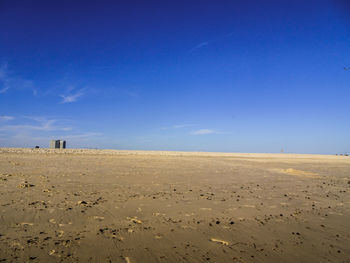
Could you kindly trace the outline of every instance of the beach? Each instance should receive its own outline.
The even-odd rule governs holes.
[[[225,262],[350,262],[350,157],[329,155],[264,154],[145,151],[94,150],[70,149],[60,150],[0,148],[0,262]]]

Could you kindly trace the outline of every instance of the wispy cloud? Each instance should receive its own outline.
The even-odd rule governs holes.
[[[214,134],[218,133],[217,131],[210,129],[198,129],[200,130],[193,131],[189,134],[194,135],[201,135]]]
[[[132,91],[126,90],[125,89],[125,94],[129,96],[129,97],[138,98],[140,97],[138,93]]]
[[[51,131],[60,130],[64,131],[68,129],[70,130],[70,127],[62,127],[58,125],[57,124],[57,120],[53,119],[48,119],[41,117],[25,117],[26,120],[31,120],[31,122],[26,121],[26,122],[21,124],[5,125],[0,126],[0,131],[14,132],[18,132],[39,131],[45,131],[43,132]]]
[[[5,94],[8,90],[12,89],[25,90],[31,90],[32,94],[36,96],[38,91],[37,90],[37,89],[33,87],[33,85],[32,81],[23,79],[23,78],[16,76],[15,76],[9,72],[7,63],[0,65],[0,94]]]
[[[191,48],[188,52],[191,53],[197,50],[210,45],[214,44],[214,43],[222,41],[232,36],[235,33],[231,32],[224,35],[211,40],[206,41],[202,42]]]
[[[8,80],[7,71],[7,64],[5,64],[0,67],[0,94],[3,93],[5,93],[10,87],[9,78]]]
[[[92,132],[88,132],[86,133],[70,134],[64,136],[65,139],[73,140],[87,140],[91,138],[95,138],[103,135],[103,133]]]
[[[4,116],[0,116],[0,122],[1,120],[4,121],[9,121],[14,119],[14,117],[12,116],[8,116],[2,115]]]
[[[85,89],[81,89],[79,90],[74,93],[73,94],[71,90],[70,93],[66,95],[60,95],[61,98],[62,96],[62,101],[59,103],[63,103],[62,104],[75,102],[81,97],[84,95],[85,95],[86,91]]]
[[[0,94],[4,93],[10,88],[7,86],[5,88],[4,86],[1,90],[0,88]]]
[[[177,125],[168,126],[170,127],[165,127],[161,128],[162,130],[177,129],[183,128],[196,126],[196,124],[175,124]]]
[[[189,50],[190,53],[196,50],[209,45],[209,42],[205,41],[207,42],[203,42],[195,46]]]

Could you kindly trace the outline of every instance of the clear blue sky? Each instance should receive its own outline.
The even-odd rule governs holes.
[[[350,66],[350,6],[345,0],[273,1],[190,1],[31,1],[1,0],[0,5],[0,146],[31,147],[37,145],[47,148],[49,139],[57,138],[66,139],[69,147],[88,147],[122,149],[246,152],[280,152],[283,147],[285,152],[328,154],[350,152],[350,70],[343,69]]]

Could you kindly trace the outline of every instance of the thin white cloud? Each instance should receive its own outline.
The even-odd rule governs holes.
[[[209,45],[209,42],[205,41],[206,42],[203,42],[195,46],[189,50],[190,53],[196,50]]]
[[[102,133],[92,132],[86,132],[88,133],[73,134],[69,135],[69,134],[64,136],[65,139],[74,140],[86,140],[92,138],[98,137],[103,135]]]
[[[201,129],[199,130],[193,131],[189,134],[194,135],[202,135],[213,134],[218,133],[214,130],[210,129]]]
[[[3,64],[0,68],[0,94],[5,93],[10,87],[8,78],[7,73],[7,64]]]
[[[0,126],[0,131],[15,132],[19,132],[38,131],[42,131],[46,132],[49,131],[62,130],[64,131],[71,128],[67,127],[63,127],[56,125],[57,121],[57,120],[52,119],[48,119],[41,117],[24,117],[33,121],[35,122],[33,123],[32,121],[29,125],[27,122],[24,124],[4,125]]]
[[[2,115],[4,116],[0,116],[0,121],[3,120],[3,121],[7,121],[14,120],[14,117],[12,116],[8,116]]]
[[[7,64],[3,64],[0,68],[0,79],[2,79],[6,78],[6,74]]]
[[[38,92],[38,90],[37,89],[33,87],[33,85],[32,81],[23,79],[17,76],[13,76],[13,74],[10,74],[8,70],[8,64],[6,63],[0,66],[0,94],[2,94],[6,93],[9,89],[26,90],[31,90],[34,96],[36,96]]]
[[[234,32],[229,32],[231,33],[228,33],[223,37],[226,38],[230,37],[234,35]]]
[[[200,43],[189,50],[190,53],[194,52],[194,51],[202,48],[213,44],[214,43],[222,41],[232,36],[233,36],[234,32],[231,32],[224,35],[211,40],[205,41],[201,43]]]
[[[165,127],[161,128],[162,130],[177,129],[189,127],[192,127],[196,125],[194,124],[175,124],[177,125],[168,126],[170,127]]]
[[[178,125],[173,125],[172,127],[176,129],[187,127],[194,126],[194,124],[180,124]]]
[[[62,96],[62,100],[61,102],[62,104],[76,102],[78,99],[79,98],[83,96],[84,94],[85,96],[85,90],[83,89],[78,90],[75,94],[70,93],[72,94],[64,95],[60,95],[61,98]]]
[[[0,94],[6,93],[7,91],[7,89],[8,91],[10,87],[6,81],[2,79],[0,79],[0,82],[3,82],[1,83],[0,84],[0,88],[1,86],[0,90]]]
[[[125,92],[127,96],[128,94],[129,97],[138,98],[140,97],[138,93],[131,91],[126,90]]]
[[[0,94],[5,93],[9,88],[10,87],[5,87],[1,89],[0,90]]]

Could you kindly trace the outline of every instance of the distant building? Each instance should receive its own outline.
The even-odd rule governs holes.
[[[51,140],[50,143],[50,148],[53,149],[65,149],[66,147],[66,141],[64,140]]]
[[[59,140],[51,140],[50,143],[50,147],[51,149],[55,149],[59,148]]]
[[[63,140],[58,141],[60,142],[59,147],[61,149],[65,149],[66,147],[66,142],[67,141]]]

